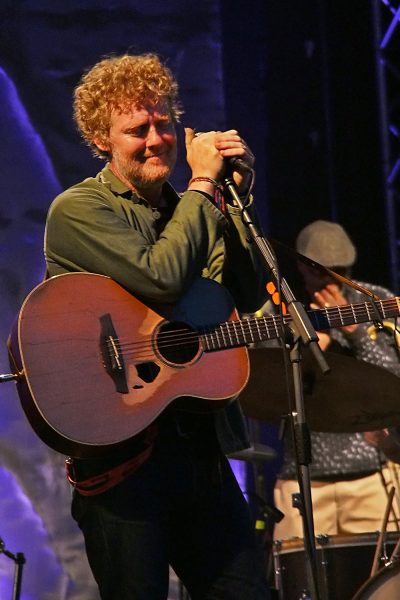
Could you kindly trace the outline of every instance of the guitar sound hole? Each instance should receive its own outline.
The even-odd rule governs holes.
[[[200,344],[199,339],[199,334],[193,329],[185,323],[176,321],[163,323],[159,330],[157,338],[157,349],[160,355],[168,362],[180,365],[191,362],[198,353]]]

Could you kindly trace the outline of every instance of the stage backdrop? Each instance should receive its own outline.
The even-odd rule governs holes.
[[[389,285],[381,173],[370,2],[304,0],[288,3],[277,0],[204,0],[196,3],[191,0],[68,0],[2,0],[0,7],[0,104],[1,163],[0,244],[0,372],[8,372],[6,341],[13,319],[25,295],[42,279],[44,268],[42,249],[45,215],[52,198],[62,189],[98,171],[102,165],[82,143],[72,122],[72,91],[85,69],[106,55],[155,51],[165,58],[179,81],[185,113],[178,133],[181,153],[183,124],[202,130],[238,127],[257,156],[256,204],[265,232],[293,246],[297,232],[309,219],[326,218],[341,221],[357,241],[360,257],[358,277]],[[63,458],[42,444],[28,426],[12,384],[0,386],[0,535],[11,552],[25,552],[27,560],[23,580],[23,600],[96,600],[97,594],[84,557],[81,535],[69,516],[70,491],[63,474]],[[0,597],[11,597],[13,562],[0,553]],[[275,426],[262,426],[261,441],[279,448]],[[178,190],[185,189],[188,173],[183,160],[172,180]],[[270,493],[279,460],[266,463],[266,485]],[[292,282],[290,266],[282,273]]]

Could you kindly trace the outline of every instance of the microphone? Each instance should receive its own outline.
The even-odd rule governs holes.
[[[242,170],[253,171],[253,170],[244,160],[239,157],[231,157],[223,159],[230,165],[230,167],[234,170]]]
[[[252,172],[253,172],[253,170],[244,160],[239,157],[228,157],[224,158],[225,162],[234,170],[246,170]],[[195,132],[195,137],[198,137],[204,133],[206,132],[204,132],[198,131],[200,132]]]

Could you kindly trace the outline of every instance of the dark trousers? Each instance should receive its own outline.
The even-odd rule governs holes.
[[[97,496],[83,497],[76,493],[73,501],[72,512],[84,534],[88,557],[103,600],[165,600],[168,595],[169,563],[188,591],[192,600],[263,600],[269,598],[266,582],[263,554],[257,544],[247,504],[226,459],[218,449],[215,433],[208,419],[198,417],[205,422],[194,431],[183,431],[173,418],[161,420],[160,431],[152,456],[133,476],[109,491]]]

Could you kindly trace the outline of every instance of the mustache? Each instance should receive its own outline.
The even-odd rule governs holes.
[[[141,154],[138,158],[143,162],[149,158],[158,157],[171,154],[171,150],[165,150],[163,151],[158,153],[154,153],[148,154],[145,152]]]

